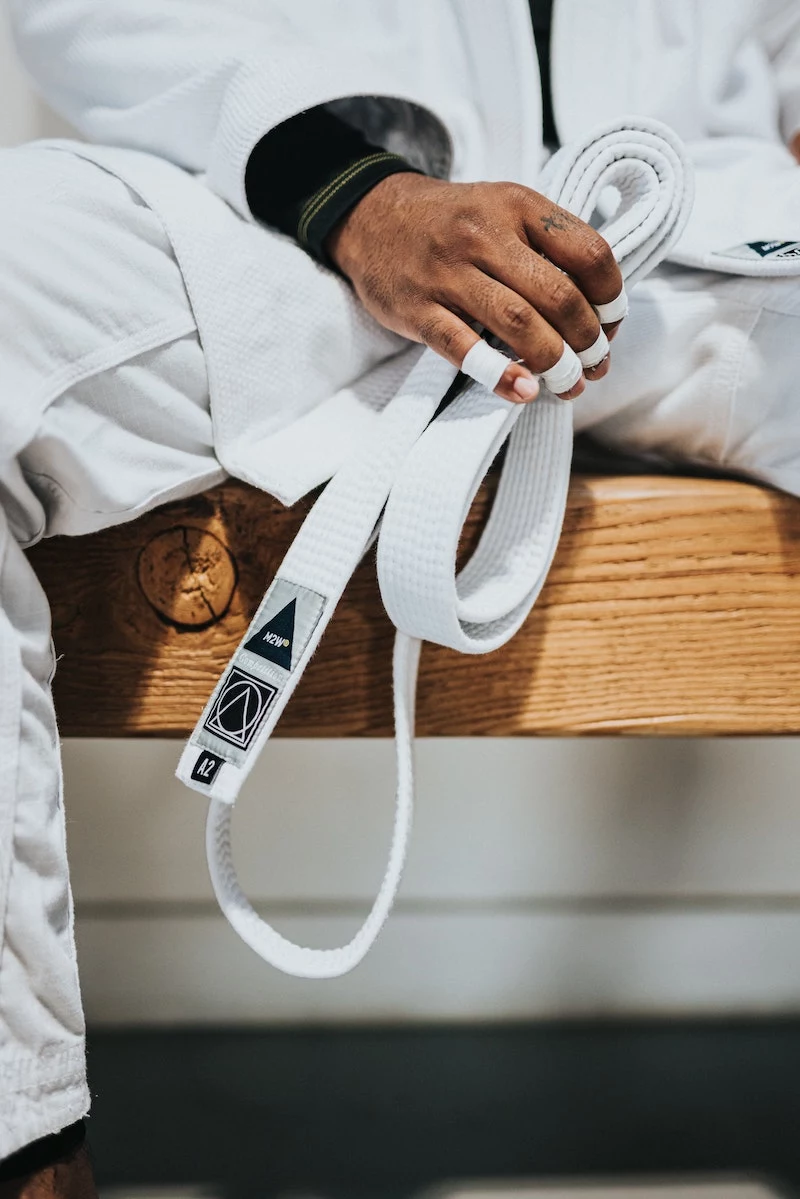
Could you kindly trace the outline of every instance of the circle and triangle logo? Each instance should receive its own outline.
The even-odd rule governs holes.
[[[234,666],[229,674],[204,725],[205,729],[233,745],[245,749],[250,745],[277,693],[277,688],[258,679]]]

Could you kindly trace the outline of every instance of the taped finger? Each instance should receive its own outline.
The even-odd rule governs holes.
[[[597,315],[602,324],[611,324],[619,321],[623,319],[627,316],[629,308],[627,295],[624,286],[618,296],[613,300],[603,304],[594,305]]]
[[[591,369],[597,366],[607,358],[610,351],[610,347],[608,339],[605,333],[602,330],[594,343],[585,350],[579,351],[577,355],[582,365],[586,369]]]
[[[461,371],[491,391],[495,390],[511,361],[508,357],[480,338],[471,348],[465,356],[461,365]]]
[[[572,390],[583,377],[583,368],[580,358],[570,347],[565,344],[562,355],[552,367],[541,373],[541,378],[551,392],[557,395],[561,395]]]

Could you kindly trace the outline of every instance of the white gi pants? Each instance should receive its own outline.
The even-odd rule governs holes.
[[[50,689],[54,669],[48,603],[22,548],[48,533],[82,533],[125,521],[166,500],[204,489],[225,478],[213,452],[205,367],[191,311],[169,243],[156,217],[117,179],[80,158],[51,150],[0,152],[0,388],[13,388],[13,401],[37,411],[31,442],[14,460],[0,464],[0,964],[0,1158],[79,1119],[89,1108],[84,1056],[84,1026],[74,948],[58,736]]]
[[[84,1066],[84,1031],[73,938],[58,739],[50,688],[54,668],[47,601],[21,548],[50,533],[80,534],[130,519],[161,502],[207,488],[224,477],[213,451],[204,360],[178,266],[158,218],[113,175],[69,153],[33,147],[0,153],[0,407],[30,426],[25,449],[9,458],[0,414],[0,1057],[0,1158],[80,1118],[90,1106]],[[800,386],[800,281],[765,282],[666,267],[634,291],[630,316],[613,348],[613,370],[576,402],[576,423],[617,447],[742,471],[800,495]]]

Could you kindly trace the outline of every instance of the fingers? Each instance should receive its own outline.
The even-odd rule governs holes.
[[[474,269],[469,274],[466,281],[470,298],[470,315],[506,343],[533,373],[545,376],[544,380],[554,393],[569,398],[574,398],[584,390],[582,365],[573,349],[565,344],[563,336],[538,311],[514,290]]]
[[[421,256],[425,272],[417,278],[409,268],[410,298],[392,316],[391,328],[424,343],[507,400],[528,401],[538,392],[537,375],[557,395],[573,398],[583,392],[586,379],[601,379],[609,371],[609,344],[628,308],[621,274],[607,241],[587,224],[534,191],[512,184],[475,184],[456,197],[455,213],[442,223],[437,205],[432,218],[437,237],[429,254]],[[474,327],[479,324],[497,336],[520,361],[511,363],[479,339]],[[416,262],[415,243],[407,248],[412,268]],[[387,307],[383,296],[377,308]]]
[[[540,390],[538,382],[524,363],[514,362],[489,345],[456,314],[441,306],[432,306],[421,323],[417,333],[418,339],[456,366],[504,399],[518,403],[525,403],[535,399]]]
[[[577,354],[589,378],[600,378],[608,371],[609,343],[594,308],[569,276],[517,239],[511,238],[498,246],[491,262],[477,262],[485,274],[517,294],[533,307]],[[492,279],[475,285],[492,288]]]
[[[624,290],[621,272],[609,245],[601,235],[587,224],[538,193],[523,188],[525,193],[522,218],[525,235],[533,248],[541,251],[549,260],[572,278],[592,305],[613,304]],[[619,319],[623,311],[601,316],[603,324],[610,324]]]

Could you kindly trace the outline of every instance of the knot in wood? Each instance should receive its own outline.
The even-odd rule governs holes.
[[[236,564],[226,546],[211,532],[192,526],[176,526],[158,533],[140,551],[137,567],[138,583],[145,598],[161,621],[183,630],[201,630],[221,620],[228,610],[237,582]]]

